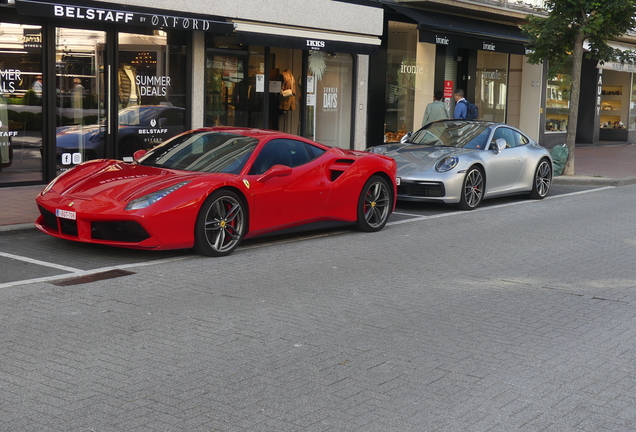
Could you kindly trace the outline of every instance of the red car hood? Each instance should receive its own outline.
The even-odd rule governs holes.
[[[114,201],[127,201],[154,191],[168,187],[180,182],[201,176],[201,173],[185,172],[119,162],[115,162],[92,172],[83,171],[79,176],[63,186],[59,193],[64,196],[69,198],[87,200],[103,197]]]

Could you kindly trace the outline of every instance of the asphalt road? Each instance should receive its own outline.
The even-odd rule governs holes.
[[[35,233],[15,232],[1,237],[0,250],[23,258],[2,257],[1,269],[24,267],[23,278],[46,277],[37,268],[79,276],[82,269],[117,269],[104,280],[80,280],[81,284],[37,282],[2,285],[0,298],[0,431],[275,431],[279,432],[530,431],[636,431],[636,269],[634,265],[636,185],[553,195],[540,202],[517,199],[462,213],[453,210],[392,221],[379,233],[334,231],[247,244],[227,258],[214,259],[188,254],[154,254],[60,242]]]
[[[176,260],[192,256],[191,252],[186,250],[161,252],[132,250],[85,244],[52,238],[32,229],[23,231],[0,233],[0,266],[3,270],[0,274],[0,288],[28,281],[49,281],[58,278],[69,278],[116,269],[123,269],[141,264],[147,265],[159,262]],[[395,212],[391,216],[388,225],[412,222],[425,218],[460,213],[454,206],[432,203],[420,203],[400,202]],[[326,236],[337,235],[349,232],[349,227],[284,235],[275,235],[244,242],[240,249],[246,249],[296,241],[303,241]],[[508,205],[521,204],[528,201],[519,195],[484,201],[482,205],[484,209]],[[571,186],[553,185],[549,197],[554,197],[596,189],[592,186]]]

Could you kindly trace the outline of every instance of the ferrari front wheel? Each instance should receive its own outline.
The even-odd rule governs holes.
[[[484,177],[482,171],[476,167],[470,169],[467,173],[464,180],[459,202],[458,207],[464,210],[472,210],[478,207],[483,198],[484,188]]]
[[[371,232],[378,231],[384,227],[388,220],[393,202],[392,197],[392,193],[388,183],[383,177],[377,176],[373,176],[368,179],[363,188],[360,196],[358,202],[357,228],[362,231]]]
[[[228,255],[237,248],[245,233],[246,225],[246,214],[243,202],[236,194],[228,190],[220,190],[211,194],[206,200],[202,206],[197,217],[195,228],[195,237],[194,250],[202,255],[218,257]]]

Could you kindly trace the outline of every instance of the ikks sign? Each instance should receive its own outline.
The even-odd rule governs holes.
[[[139,25],[165,29],[212,31],[224,33],[229,33],[233,32],[234,25],[230,23],[199,18],[148,13],[129,10],[116,10],[105,8],[65,4],[36,0],[16,0],[17,9],[19,14],[41,16],[51,18],[60,18],[80,21],[130,25]]]

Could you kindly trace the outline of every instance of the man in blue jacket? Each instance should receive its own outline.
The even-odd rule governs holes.
[[[467,115],[467,103],[460,103],[462,100],[465,101],[464,92],[462,89],[456,89],[454,92],[454,98],[456,102],[454,110],[454,119],[466,119]]]

